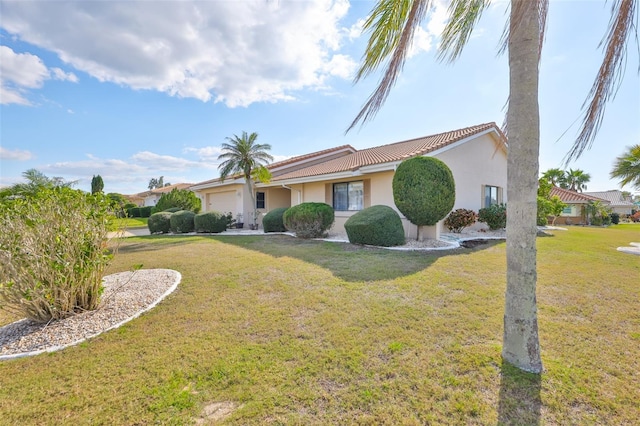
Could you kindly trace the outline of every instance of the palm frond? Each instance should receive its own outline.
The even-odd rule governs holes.
[[[453,0],[449,7],[449,16],[450,18],[443,31],[440,45],[438,51],[438,59],[449,62],[453,62],[459,57],[483,11],[490,5],[491,0]]]
[[[384,103],[402,68],[413,38],[414,33],[423,19],[430,4],[430,0],[381,0],[374,9],[365,24],[364,29],[371,32],[366,52],[363,58],[363,62],[355,78],[355,82],[368,75],[378,68],[383,62],[388,61],[384,74],[377,88],[348,128],[347,132],[353,128],[358,122],[366,122],[376,114]]]
[[[612,14],[606,36],[600,44],[605,44],[605,53],[603,61],[590,91],[583,105],[585,112],[580,132],[568,154],[565,158],[565,164],[580,157],[585,149],[590,149],[602,123],[607,102],[614,98],[623,76],[626,54],[626,43],[635,28],[636,38],[638,21],[636,0],[614,0],[612,7]]]

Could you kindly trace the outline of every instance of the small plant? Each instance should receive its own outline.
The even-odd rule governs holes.
[[[170,221],[172,214],[171,212],[158,212],[160,213],[155,213],[150,216],[147,223],[149,230],[151,234],[162,233],[170,233]]]
[[[405,243],[405,239],[404,230],[400,216],[395,210],[390,207],[382,205],[378,205],[364,209],[350,217],[345,223],[344,227],[351,243],[356,244],[363,244],[387,247],[401,245]]]
[[[478,221],[485,223],[489,226],[490,230],[496,230],[505,228],[506,224],[506,204],[493,204],[489,207],[483,208],[479,210],[478,215]]]
[[[335,219],[335,214],[333,208],[327,204],[321,203],[307,202],[291,207],[284,213],[283,218],[286,229],[293,232],[299,237],[304,238],[318,238],[326,235],[327,230],[332,226]]]
[[[171,232],[176,233],[186,233],[193,232],[195,228],[195,224],[194,221],[195,217],[195,213],[191,211],[186,210],[182,210],[171,214],[170,221],[170,226]]]
[[[461,233],[463,229],[474,224],[477,220],[477,214],[472,210],[460,208],[450,213],[448,217],[445,219],[444,224],[451,232],[457,233]]]
[[[287,209],[286,207],[284,208],[277,208],[272,210],[265,215],[263,219],[263,227],[265,233],[272,232],[285,232],[286,228],[284,225],[283,216]]]
[[[110,221],[113,217],[110,201],[100,193],[93,195],[64,187],[41,189],[33,194],[0,203],[0,221],[3,227],[0,237],[0,307],[25,316],[37,322],[45,322],[66,317],[75,313],[97,309],[103,291],[102,274],[112,258],[112,254],[106,244]]]
[[[195,231],[201,233],[218,233],[223,232],[227,229],[229,222],[229,215],[225,215],[219,212],[211,211],[210,212],[206,212],[195,215],[194,219]]]
[[[619,213],[614,212],[610,214],[611,223],[615,225],[619,224],[620,220],[620,216]]]

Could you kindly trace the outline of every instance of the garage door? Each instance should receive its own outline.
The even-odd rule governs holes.
[[[207,211],[216,211],[224,213],[231,212],[236,215],[236,194],[235,190],[231,191],[223,192],[207,194]]]

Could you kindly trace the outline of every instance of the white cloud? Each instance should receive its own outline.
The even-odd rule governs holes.
[[[218,156],[224,151],[218,146],[208,146],[200,148],[189,147],[185,148],[182,152],[191,152],[195,153],[203,161],[217,161]]]
[[[12,104],[31,105],[31,102],[25,97],[29,89],[36,89],[42,87],[45,81],[51,78],[68,81],[77,82],[77,77],[72,73],[66,73],[59,68],[48,69],[39,57],[30,53],[16,53],[9,47],[0,45],[0,104]]]
[[[348,0],[322,0],[310,2],[275,2],[256,0],[239,2],[197,1],[165,2],[136,2],[122,1],[100,2],[9,2],[3,4],[3,28],[21,39],[57,53],[62,60],[102,81],[108,81],[138,89],[158,90],[174,96],[226,103],[229,107],[249,105],[254,102],[271,102],[294,99],[297,89],[324,87],[330,77],[349,78],[350,59],[339,53],[347,31],[339,25],[349,8]],[[71,82],[74,76],[62,73]]]
[[[10,160],[25,161],[29,160],[34,157],[31,152],[26,150],[14,149],[16,150],[10,150],[0,146],[0,158],[3,159]]]
[[[411,58],[422,52],[429,52],[433,47],[434,41],[439,39],[446,25],[448,17],[448,12],[446,3],[442,0],[438,0],[433,3],[432,8],[427,18],[428,19],[426,27],[419,27],[415,32],[411,47],[407,55],[408,58]]]
[[[172,156],[155,154],[149,151],[142,151],[137,153],[130,158],[141,165],[166,170],[184,170],[195,167],[204,168],[208,168],[213,167],[206,163],[198,162]]]

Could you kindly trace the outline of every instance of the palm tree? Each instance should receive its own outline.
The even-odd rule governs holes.
[[[620,179],[620,185],[623,186],[630,184],[637,190],[640,190],[640,144],[629,147],[627,152],[617,158],[613,168],[610,174],[611,178]]]
[[[53,177],[51,178],[36,169],[29,169],[22,173],[23,178],[28,182],[24,183],[17,183],[10,187],[2,189],[0,192],[0,198],[3,198],[11,196],[28,196],[36,194],[40,189],[49,189],[57,187],[71,187],[75,185],[77,181],[66,181],[61,177]]]
[[[562,185],[565,178],[565,171],[561,169],[557,168],[552,168],[545,171],[542,175],[543,179],[548,182],[552,185],[557,187]]]
[[[563,188],[568,189],[572,191],[581,192],[587,189],[586,183],[590,181],[590,175],[579,169],[570,169],[566,172],[563,184]]]
[[[236,135],[231,138],[227,137],[228,143],[223,143],[221,147],[224,152],[218,156],[218,160],[223,160],[218,167],[220,171],[220,177],[222,181],[232,174],[240,174],[244,177],[247,188],[252,200],[253,210],[253,225],[257,225],[257,208],[253,185],[254,177],[263,182],[268,181],[270,175],[264,166],[273,161],[273,157],[267,152],[272,148],[269,144],[257,144],[256,140],[259,134],[255,133],[248,134],[243,130],[241,138]]]
[[[507,283],[502,356],[504,360],[526,371],[542,372],[538,332],[536,298],[536,197],[539,151],[539,126],[538,87],[539,63],[549,0],[511,0],[509,21],[505,32],[503,49],[508,51],[510,75],[510,91],[506,122],[506,131],[509,143],[508,154],[507,259]],[[380,83],[349,127],[371,119],[382,106],[402,69],[414,34],[431,6],[431,0],[378,0],[364,26],[370,37],[356,81],[366,77],[383,64],[386,68]],[[606,103],[613,95],[622,75],[621,68],[625,62],[625,45],[633,27],[637,0],[614,0],[612,7],[612,18],[605,42],[605,58],[585,103],[585,113],[580,134],[570,152],[567,161],[578,157],[591,143],[597,134]],[[443,32],[440,47],[440,58],[453,61],[460,55],[482,13],[491,4],[490,0],[452,0],[449,9],[449,20]]]

